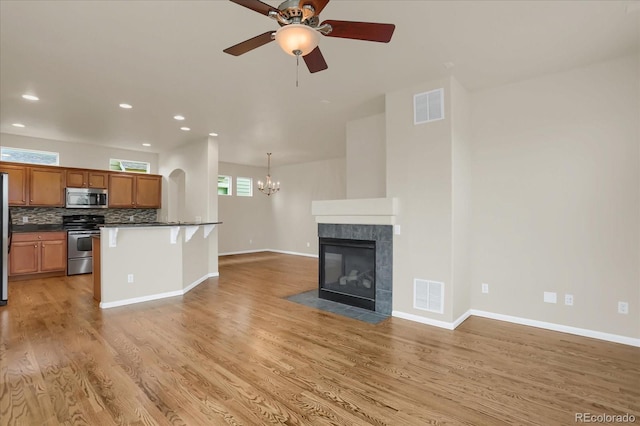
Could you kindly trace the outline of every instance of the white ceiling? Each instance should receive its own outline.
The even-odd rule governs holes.
[[[0,1],[0,6],[0,132],[158,152],[205,137],[210,132],[218,133],[221,161],[264,166],[267,152],[273,152],[274,165],[345,156],[345,124],[348,120],[384,111],[384,93],[453,74],[467,89],[474,91],[637,52],[640,47],[640,10],[639,1],[331,1],[321,14],[321,21],[330,19],[394,23],[397,27],[390,44],[321,37],[320,46],[330,68],[312,75],[301,60],[297,88],[295,58],[287,55],[273,42],[236,58],[221,51],[245,39],[279,27],[274,20],[228,1]],[[42,99],[36,103],[24,101],[20,96],[29,91]],[[124,101],[135,107],[126,111],[117,106]],[[188,119],[177,123],[172,116],[182,114]],[[12,126],[15,121],[27,125],[23,130]],[[178,130],[183,124],[193,129],[189,133]],[[443,65],[448,62],[455,64],[450,70]],[[144,142],[153,144],[150,148],[141,147]],[[279,2],[264,1],[276,7]]]

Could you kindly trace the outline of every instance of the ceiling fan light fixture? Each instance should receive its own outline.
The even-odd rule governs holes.
[[[275,34],[275,39],[279,46],[288,54],[294,56],[304,56],[308,54],[318,46],[319,40],[319,34],[315,29],[303,24],[289,24],[278,29]]]

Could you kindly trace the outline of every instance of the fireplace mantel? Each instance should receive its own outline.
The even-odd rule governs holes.
[[[372,199],[323,200],[316,201],[312,201],[312,214],[316,219],[316,223],[335,224],[354,224],[377,225],[394,225],[397,212],[397,198],[374,198]]]

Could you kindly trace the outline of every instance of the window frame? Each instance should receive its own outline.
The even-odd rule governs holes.
[[[37,150],[11,147],[7,146],[2,146],[0,149],[0,160],[19,163],[26,164],[43,165],[60,166],[60,152],[51,151]],[[55,162],[31,162],[22,160],[18,157],[13,159],[10,153],[33,154],[45,156],[55,156]]]
[[[124,172],[129,173],[150,174],[151,164],[148,162],[136,160],[130,160],[110,158],[109,163],[109,171]],[[139,170],[138,169],[128,170],[126,168],[123,164],[123,162],[134,163],[141,165],[145,165],[146,167],[145,171]],[[112,168],[112,163],[119,162],[120,164],[120,169]]]
[[[233,194],[233,180],[232,176],[228,175],[218,175],[218,180],[217,191],[218,195],[227,196],[232,196]],[[222,178],[227,178],[227,186],[221,186],[221,182],[220,179]],[[225,188],[227,189],[227,193],[221,193],[220,190]]]
[[[253,178],[250,177],[238,176],[236,178],[235,190],[236,188],[236,196],[243,197],[253,197]],[[239,185],[238,185],[241,180],[245,180],[248,181],[248,194],[246,193],[242,193],[239,188]]]

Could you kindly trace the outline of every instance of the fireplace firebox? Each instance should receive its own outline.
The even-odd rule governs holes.
[[[334,301],[375,311],[376,295],[376,241],[329,238],[320,238],[319,296],[321,298]]]

